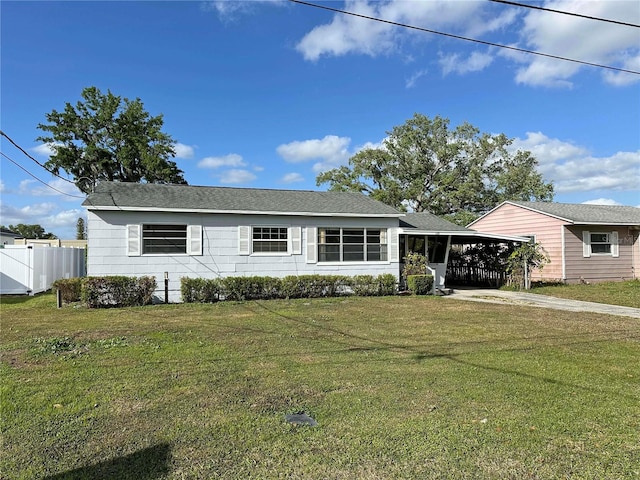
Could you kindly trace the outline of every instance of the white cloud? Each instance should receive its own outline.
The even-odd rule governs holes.
[[[285,0],[257,0],[249,1],[227,0],[216,0],[203,4],[205,9],[216,11],[219,17],[224,20],[234,20],[239,16],[243,14],[249,14],[256,13],[258,5],[269,5],[280,6],[288,4]]]
[[[323,56],[339,56],[352,53],[374,56],[385,54],[398,50],[408,38],[424,41],[434,38],[425,33],[363,18],[336,13],[330,23],[317,26],[305,35],[296,47],[306,60],[316,61]],[[354,0],[346,0],[343,10],[362,15],[434,30],[442,28],[463,32],[473,28],[476,33],[483,33],[493,29],[501,28],[514,16],[510,11],[503,19],[489,18],[482,14],[483,6],[480,2],[456,2],[447,0],[414,2],[395,0],[385,2]]]
[[[460,75],[483,70],[493,62],[493,57],[488,54],[474,51],[465,59],[456,53],[447,55],[441,54],[439,61],[444,75],[451,73],[456,73]]]
[[[3,182],[1,178],[0,181],[0,193],[2,193],[6,191],[4,182]]]
[[[416,72],[407,79],[405,86],[407,89],[412,88],[416,85],[417,81],[422,77],[427,75],[428,74],[428,70],[424,69]]]
[[[246,166],[246,164],[241,156],[237,154],[227,154],[229,155],[218,157],[207,157],[201,160],[198,164],[198,168],[205,168],[214,169],[222,167],[241,167]]]
[[[81,198],[84,198],[84,195],[74,184],[59,178],[55,178],[45,185],[30,179],[22,180],[19,184],[18,191],[21,195],[40,196],[57,196],[66,201],[77,201]]]
[[[58,206],[56,203],[48,202],[38,203],[21,207],[16,207],[2,202],[0,205],[0,215],[2,218],[2,223],[6,225],[22,223],[27,224],[42,224],[42,219],[52,214]]]
[[[620,67],[637,62],[637,58],[640,54],[640,37],[635,28],[543,11],[531,10],[525,17],[521,37],[525,48],[545,53],[583,61]],[[575,63],[537,56],[528,56],[526,66],[518,70],[516,78],[517,83],[535,86],[573,86],[569,79],[583,67]],[[612,0],[606,2],[567,0],[556,0],[545,2],[544,7],[596,17],[636,23],[640,23],[640,10],[636,2]],[[605,72],[603,76],[606,81],[614,85],[624,85],[640,80],[637,75],[619,73],[615,74]]]
[[[285,175],[280,179],[281,183],[289,184],[304,181],[304,177],[301,174],[293,172]]]
[[[314,139],[302,141],[296,141],[278,146],[276,150],[279,155],[288,162],[293,163],[299,163],[314,160],[320,160],[313,167],[314,172],[324,171],[345,163],[351,155],[348,149],[351,139],[348,137],[340,137],[333,135],[328,135],[321,139]]]
[[[185,159],[189,159],[193,158],[195,154],[195,150],[193,146],[188,145],[180,143],[176,143],[174,146],[175,156],[176,158]]]
[[[50,157],[56,153],[55,148],[56,144],[60,146],[63,144],[55,143],[49,143],[47,144],[42,144],[32,148],[29,150],[39,155],[45,157]]]
[[[86,216],[84,211],[77,209],[73,209],[69,210],[58,212],[43,219],[43,225],[47,225],[49,229],[50,228],[75,228],[78,218]]]
[[[640,151],[632,152],[617,152],[607,157],[601,157],[593,156],[587,149],[568,142],[550,138],[539,132],[533,133],[529,132],[526,139],[515,139],[512,148],[531,151],[539,163],[539,170],[547,181],[553,181],[556,193],[581,192],[605,190],[632,191],[640,191]]]
[[[609,206],[624,205],[612,199],[604,198],[599,198],[597,199],[582,202],[583,204],[598,205],[611,205]]]
[[[258,177],[251,172],[247,170],[241,169],[232,169],[222,173],[219,177],[220,182],[224,184],[243,184],[250,183]]]
[[[562,57],[636,71],[640,70],[640,39],[636,28],[550,12],[499,7],[486,2],[472,2],[431,0],[422,2],[397,0],[382,2],[370,0],[345,0],[343,10],[358,14],[450,34],[472,38]],[[376,56],[396,53],[416,57],[414,50],[409,54],[406,45],[414,49],[418,43],[430,41],[436,37],[427,33],[355,16],[335,13],[329,22],[312,28],[295,46],[307,61],[317,61],[323,57],[353,54]],[[487,52],[476,52],[465,58],[465,54],[454,51],[444,53],[440,61],[445,73],[465,74],[480,71],[492,65],[495,54],[521,65],[514,74],[516,83],[524,85],[569,88],[573,86],[572,77],[586,66],[564,60],[515,52],[511,50],[490,48]],[[640,11],[636,1],[626,0],[591,1],[577,0],[548,0],[541,5],[547,8],[640,24]],[[640,81],[640,75],[601,69],[603,81],[615,86],[623,86]],[[464,48],[470,43],[453,39],[440,48]],[[411,88],[419,76],[406,81],[407,88]],[[486,36],[490,33],[495,33],[491,39]],[[513,42],[514,33],[519,40]]]

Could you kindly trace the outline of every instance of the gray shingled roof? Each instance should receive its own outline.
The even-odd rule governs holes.
[[[420,231],[433,232],[458,232],[462,233],[467,232],[471,232],[471,230],[448,221],[433,214],[426,212],[422,212],[418,213],[407,213],[405,217],[400,220],[400,227],[407,229],[407,230],[413,228]]]
[[[101,182],[82,204],[90,210],[97,209],[109,209],[164,210],[259,213],[271,213],[321,215],[394,216],[400,217],[402,213],[389,206],[360,193],[316,191],[215,187],[178,185],[146,184],[119,182]]]
[[[581,224],[634,225],[640,225],[640,208],[628,206],[593,205],[589,204],[573,204],[542,202],[514,202],[510,203],[551,215],[567,220],[572,223]]]

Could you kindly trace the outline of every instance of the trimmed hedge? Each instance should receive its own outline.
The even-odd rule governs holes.
[[[82,282],[84,278],[80,277],[76,277],[72,278],[55,280],[52,285],[55,290],[61,292],[61,298],[62,302],[67,304],[81,301]]]
[[[182,298],[185,303],[213,303],[219,301],[222,290],[222,282],[218,279],[193,278],[183,277],[181,280],[181,292]]]
[[[397,289],[395,276],[391,274],[384,274],[376,277],[369,275],[361,275],[353,277],[334,275],[313,275],[287,276],[282,278],[254,276],[250,277],[227,277],[219,279],[206,279],[185,277],[181,278],[181,288],[182,298],[185,303],[211,303],[221,300],[239,300],[332,297],[351,294],[375,296],[386,295],[394,295]]]
[[[420,295],[426,295],[431,294],[433,289],[434,279],[432,275],[409,275],[407,278],[407,284],[409,289],[413,294]]]
[[[146,305],[152,303],[157,284],[155,277],[149,276],[136,277],[118,276],[109,276],[107,277],[79,277],[67,279],[58,279],[53,284],[54,289],[60,291],[62,302],[66,304],[80,302],[84,302],[88,308],[101,308],[135,306]]]
[[[153,297],[153,293],[157,287],[157,283],[155,277],[147,276],[140,277],[114,276],[106,277],[87,277],[83,279],[81,298],[88,308],[102,308],[119,307],[140,306],[152,303]]]

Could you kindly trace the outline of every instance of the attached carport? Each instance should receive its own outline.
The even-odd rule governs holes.
[[[483,243],[527,242],[531,239],[525,237],[482,233],[460,226],[427,212],[407,213],[400,221],[399,235],[400,271],[401,275],[404,265],[403,259],[410,252],[422,254],[427,258],[429,268],[434,276],[434,290],[444,290],[450,251],[453,245],[473,245]]]

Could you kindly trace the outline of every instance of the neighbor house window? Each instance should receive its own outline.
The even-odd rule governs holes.
[[[614,257],[619,257],[618,232],[595,232],[583,231],[583,257],[598,256],[603,256],[608,255]]]
[[[288,253],[288,227],[253,227],[252,238],[252,251],[255,253]]]
[[[591,251],[592,254],[611,254],[612,245],[611,240],[611,235],[608,233],[590,233],[590,237]]]
[[[175,224],[144,224],[142,227],[142,254],[187,254],[187,225]]]
[[[318,262],[353,262],[376,261],[387,261],[387,233],[386,229],[356,228],[318,228]]]

